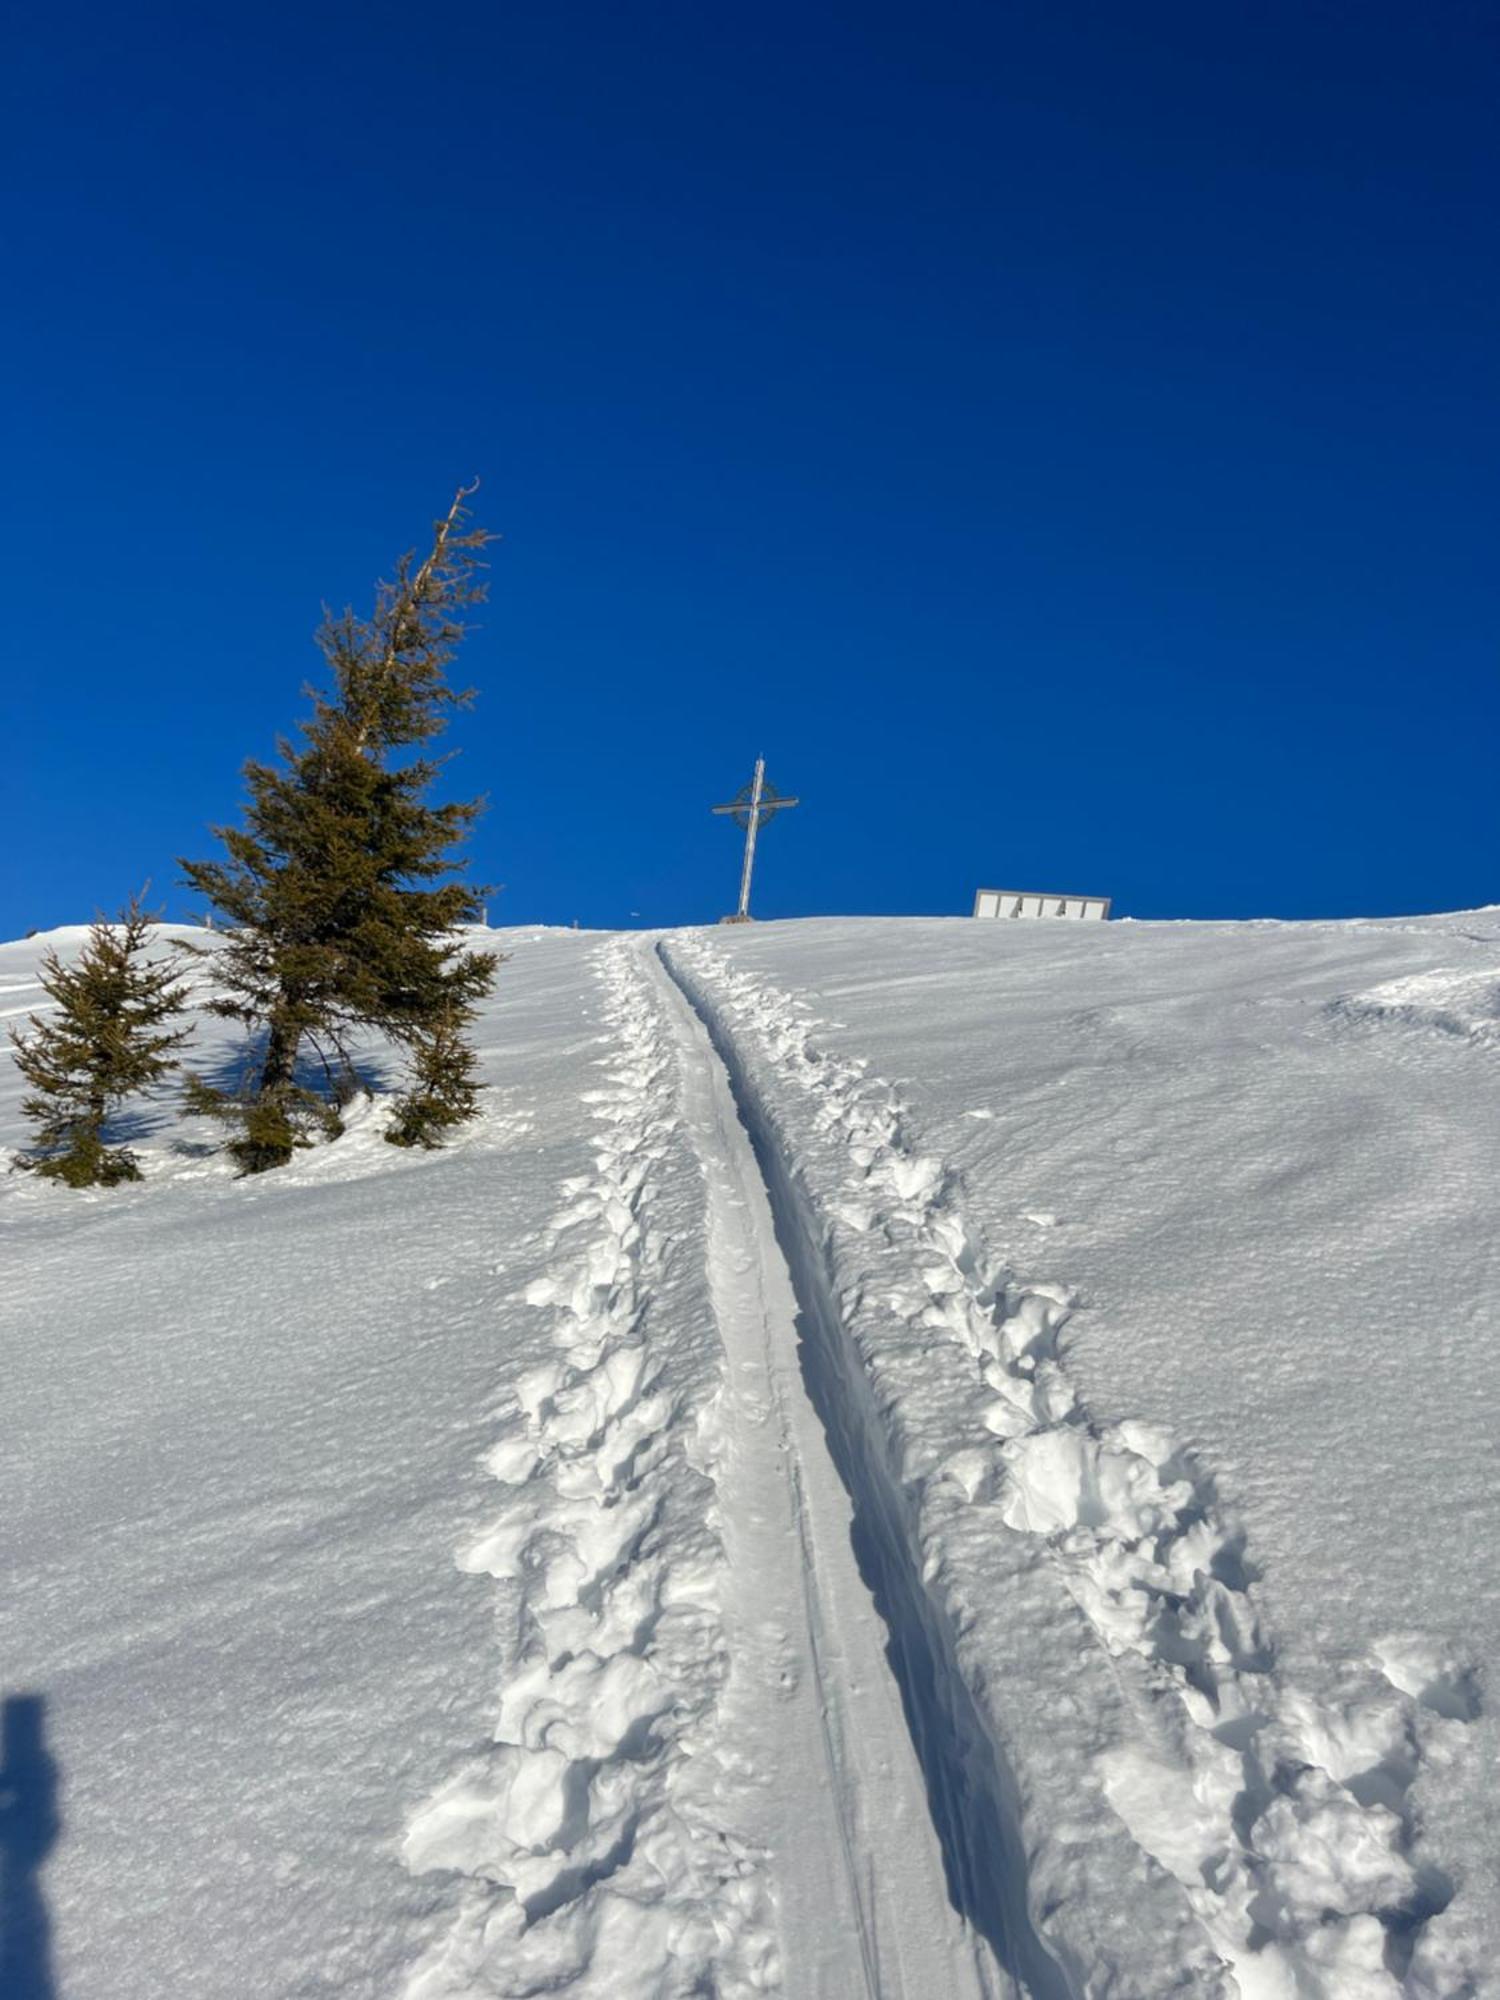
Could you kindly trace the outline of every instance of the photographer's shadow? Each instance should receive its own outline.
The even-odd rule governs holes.
[[[45,1697],[29,1693],[6,1697],[0,1722],[0,1993],[7,2000],[58,2000],[51,1964],[50,1925],[39,1876],[41,1867],[54,1846],[60,1830],[56,1768],[45,1744]]]

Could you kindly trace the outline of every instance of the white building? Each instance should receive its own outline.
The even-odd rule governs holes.
[[[1107,920],[1111,905],[1109,898],[1059,895],[996,889],[981,889],[977,891],[973,915],[977,918],[1027,918],[1052,917],[1091,920]]]

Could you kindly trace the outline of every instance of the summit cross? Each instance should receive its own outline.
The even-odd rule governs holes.
[[[781,810],[797,806],[800,802],[797,798],[779,795],[765,780],[765,757],[757,757],[752,782],[742,789],[733,801],[711,808],[715,814],[733,816],[738,824],[747,829],[738,908],[735,916],[722,920],[726,922],[750,922],[749,900],[758,829]]]

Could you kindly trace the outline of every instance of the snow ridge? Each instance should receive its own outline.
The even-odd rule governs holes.
[[[1024,1786],[1032,1759],[993,1705],[1008,1698],[981,1641],[969,1560],[1006,1531],[1036,1551],[1103,1649],[1123,1697],[1122,1723],[1071,1780],[1103,1794],[1150,1863],[1154,1890],[1175,1882],[1208,1952],[1171,1937],[1170,1903],[1142,1919],[1153,1939],[1133,1970],[1121,1937],[1094,1938],[1067,1896],[1096,1894],[1110,1867],[1050,1867],[1032,1851],[1032,1897],[1055,1905],[1037,1921],[1081,1992],[1101,1992],[1102,1962],[1111,1962],[1110,1993],[1237,1992],[1247,2000],[1451,2000],[1479,1987],[1435,1920],[1453,1897],[1453,1883],[1422,1859],[1407,1795],[1434,1730],[1460,1730],[1478,1712],[1474,1678],[1420,1639],[1397,1642],[1336,1708],[1286,1684],[1255,1602],[1254,1572],[1205,1471],[1151,1424],[1095,1422],[1067,1372],[1064,1333],[1077,1302],[1066,1283],[1017,1278],[966,1219],[959,1177],[908,1139],[905,1109],[893,1088],[815,1042],[816,1023],[802,1003],[737,971],[716,949],[675,943],[669,954],[739,1062],[816,1228],[846,1336],[868,1380],[907,1494],[926,1585],[957,1632],[956,1654]],[[959,1352],[976,1391],[963,1422],[920,1422],[936,1358]]]
[[[527,1289],[527,1302],[548,1312],[556,1355],[519,1378],[512,1417],[485,1462],[508,1496],[493,1525],[458,1557],[459,1567],[497,1580],[497,1627],[510,1637],[492,1746],[467,1762],[412,1818],[403,1851],[413,1872],[456,1871],[467,1879],[449,1934],[427,1955],[406,1988],[406,2000],[550,1993],[642,2000],[713,1991],[729,1997],[775,1986],[776,1945],[763,1857],[722,1827],[732,1788],[714,1746],[714,1714],[728,1668],[720,1608],[722,1559],[711,1470],[718,1348],[695,1285],[703,1274],[676,1267],[672,1245],[695,1237],[680,1204],[703,1200],[699,1179],[675,1180],[675,1059],[655,999],[622,941],[594,954],[611,1041],[602,1087],[586,1094],[594,1122],[592,1175],[563,1184],[549,1273]]]

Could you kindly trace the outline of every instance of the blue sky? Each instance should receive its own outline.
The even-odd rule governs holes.
[[[321,603],[356,603],[470,475],[495,548],[492,602],[463,662],[482,699],[455,732],[454,782],[492,797],[474,853],[507,921],[698,922],[733,906],[737,835],[707,810],[746,779],[755,753],[806,803],[767,832],[755,903],[761,915],[967,911],[978,883],[1106,893],[1133,915],[1335,914],[1447,908],[1500,899],[1495,770],[1500,673],[1499,21],[1472,4],[866,5],[320,5],[146,5],[32,10],[8,27],[5,126],[5,702],[12,803],[0,935],[83,918],[148,876],[173,911],[190,908],[173,863],[237,810],[240,765],[298,717]]]

